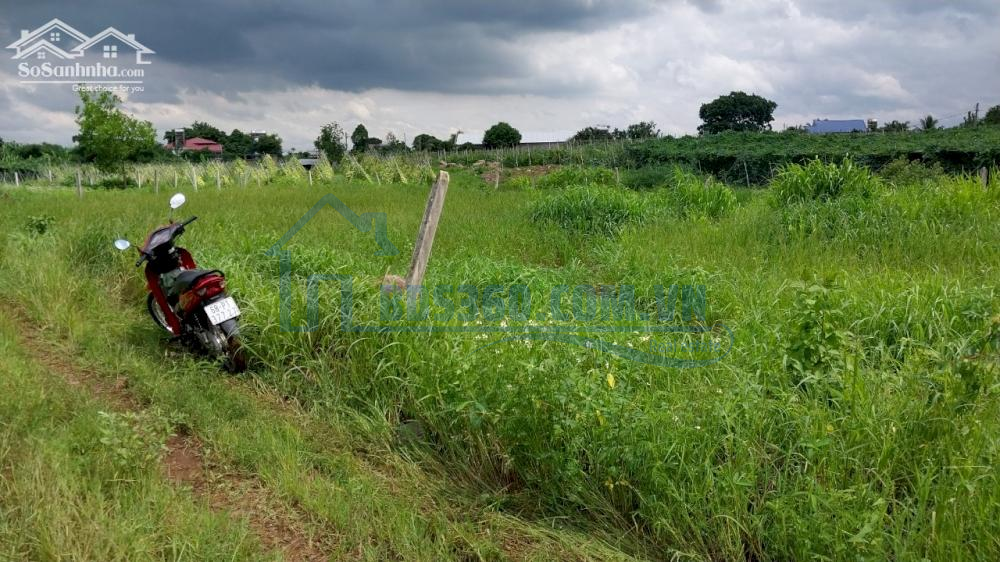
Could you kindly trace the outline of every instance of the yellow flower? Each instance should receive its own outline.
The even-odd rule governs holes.
[[[614,388],[616,383],[614,375],[609,373],[606,377],[606,381],[609,388],[612,389]]]

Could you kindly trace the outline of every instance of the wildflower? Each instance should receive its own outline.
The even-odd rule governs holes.
[[[608,386],[610,389],[614,389],[616,383],[615,378],[613,374],[609,373],[606,377],[606,382]]]

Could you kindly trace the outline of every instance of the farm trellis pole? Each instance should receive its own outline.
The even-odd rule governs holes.
[[[448,172],[440,170],[438,178],[430,192],[425,212],[416,241],[409,271],[406,280],[406,287],[420,286],[422,284],[431,252],[435,234],[443,207],[450,180]]]

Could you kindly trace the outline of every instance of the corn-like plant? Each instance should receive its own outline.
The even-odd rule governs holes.
[[[771,189],[774,201],[777,205],[815,200],[827,201],[846,195],[870,196],[881,191],[883,186],[881,180],[873,175],[867,167],[859,166],[848,159],[843,160],[840,164],[823,162],[818,159],[813,159],[804,165],[798,164],[790,164],[783,167],[771,183]]]

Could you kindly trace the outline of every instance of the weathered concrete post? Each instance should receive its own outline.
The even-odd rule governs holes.
[[[16,170],[14,173],[14,178],[15,186],[19,188],[20,182],[19,174]]]
[[[158,169],[154,169],[154,193],[157,194],[159,193],[159,182]]]
[[[990,177],[990,169],[984,166],[980,170],[980,178],[984,189],[987,189],[989,187]]]
[[[407,287],[422,285],[431,253],[434,238],[441,214],[450,180],[449,173],[440,170],[438,178],[430,192],[422,221],[418,232],[409,272],[405,281]]]
[[[195,167],[192,164],[191,171],[191,179],[193,188],[196,193],[198,189],[197,184],[197,179]]]
[[[82,179],[80,170],[77,170],[76,175],[76,189],[78,198],[82,199],[83,197]]]

